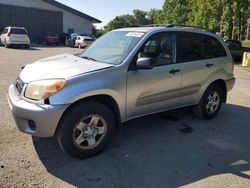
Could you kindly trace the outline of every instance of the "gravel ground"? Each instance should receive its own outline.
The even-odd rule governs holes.
[[[0,187],[108,187],[114,188],[119,187],[207,187],[250,187],[250,98],[250,69],[245,69],[238,65],[235,66],[236,84],[233,90],[229,93],[228,104],[224,105],[216,118],[209,121],[200,120],[194,117],[190,109],[186,109],[148,116],[130,121],[126,123],[121,134],[117,134],[104,152],[97,156],[86,160],[77,160],[64,155],[53,138],[45,139],[32,137],[19,132],[16,127],[8,107],[6,96],[8,86],[15,80],[22,66],[44,57],[66,52],[71,53],[79,53],[79,49],[60,47],[34,47],[29,50],[13,49],[7,49],[0,47],[0,145]]]

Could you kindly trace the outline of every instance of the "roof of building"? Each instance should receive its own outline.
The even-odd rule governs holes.
[[[101,23],[101,21],[95,18],[81,12],[72,8],[61,3],[54,0],[41,0],[51,5],[64,10],[78,16],[88,20],[94,23]]]

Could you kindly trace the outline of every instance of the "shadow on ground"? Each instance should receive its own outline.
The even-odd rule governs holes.
[[[222,110],[216,118],[210,121],[200,120],[194,117],[190,109],[186,109],[163,114],[158,114],[130,121],[125,124],[122,134],[118,134],[104,152],[95,157],[84,160],[73,159],[63,154],[54,139],[49,139],[33,138],[34,147],[43,164],[51,174],[72,185],[79,187],[174,187],[186,185],[214,175],[218,175],[226,173],[231,173],[244,178],[250,179],[250,175],[244,174],[244,171],[250,170],[250,146],[249,148],[250,139],[249,135],[250,129],[250,124],[249,120],[250,108],[227,104],[223,106]]]
[[[64,45],[58,45],[52,44],[46,45],[34,43],[33,42],[31,46],[34,48],[57,48],[68,47]]]

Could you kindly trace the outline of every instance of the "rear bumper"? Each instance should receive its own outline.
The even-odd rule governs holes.
[[[30,41],[16,41],[10,40],[6,40],[6,43],[9,45],[30,45]]]
[[[231,89],[232,91],[233,86],[234,88],[235,80],[236,80],[234,76],[233,78],[226,80],[225,79],[227,90],[228,93]]]
[[[54,134],[60,119],[63,113],[69,105],[59,105],[55,106],[49,105],[41,105],[33,104],[19,98],[19,96],[17,95],[13,85],[9,86],[9,91],[7,96],[9,105],[10,108],[15,121],[17,126],[20,131],[34,136],[45,137],[52,137]]]

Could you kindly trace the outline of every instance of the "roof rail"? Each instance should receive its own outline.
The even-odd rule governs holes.
[[[210,32],[214,32],[213,33],[215,32],[213,30],[201,27],[194,26],[190,25],[176,24],[165,24],[165,27],[169,28],[174,27],[186,27],[191,28],[198,29]]]
[[[167,25],[165,24],[150,24],[146,25],[140,25],[143,27],[165,27]]]
[[[167,23],[165,24],[155,24],[143,25],[143,27],[164,27],[168,28],[179,27],[186,27],[190,28],[199,29],[204,31],[211,32],[215,33],[215,31],[205,28],[201,27],[194,26],[181,24],[171,24]]]

